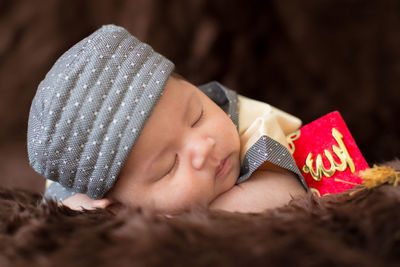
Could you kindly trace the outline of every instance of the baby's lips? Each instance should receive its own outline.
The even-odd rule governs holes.
[[[224,172],[227,167],[226,166],[228,162],[227,162],[229,158],[229,156],[226,157],[226,158],[222,160],[216,169],[215,177],[217,178],[217,177],[221,175],[221,172]]]
[[[216,176],[220,170],[221,170],[223,161],[224,160],[220,161],[216,169],[215,174]]]

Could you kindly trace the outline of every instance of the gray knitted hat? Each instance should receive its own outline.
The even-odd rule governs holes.
[[[28,126],[28,155],[31,166],[40,174],[51,180],[56,181],[69,190],[86,194],[94,200],[103,197],[114,184],[123,165],[153,109],[162,94],[166,82],[174,67],[173,63],[153,50],[149,45],[141,42],[123,28],[113,25],[106,25],[75,45],[60,57],[39,86],[31,107]]]

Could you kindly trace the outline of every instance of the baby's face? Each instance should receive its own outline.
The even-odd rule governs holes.
[[[240,168],[239,157],[240,147],[239,136],[235,126],[225,112],[195,86],[186,81],[172,77],[170,77],[166,85],[163,95],[153,111],[121,171],[117,182],[107,196],[127,206],[137,206],[150,207],[159,211],[175,213],[195,205],[208,206],[216,197],[232,188],[238,178]]]

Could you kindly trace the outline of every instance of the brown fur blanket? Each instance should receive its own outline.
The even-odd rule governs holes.
[[[31,193],[0,188],[0,266],[257,266],[400,266],[400,187],[384,185],[369,191],[364,190],[352,195],[346,193],[317,198],[310,195],[293,201],[283,208],[267,211],[261,214],[246,214],[210,211],[195,209],[187,212],[178,217],[168,218],[142,210],[124,210],[116,215],[104,210],[77,212],[64,207],[59,207],[53,202],[41,204],[41,196]]]

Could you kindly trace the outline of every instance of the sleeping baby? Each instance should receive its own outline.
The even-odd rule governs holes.
[[[269,105],[239,95],[216,82],[210,83],[197,87],[173,72],[174,64],[121,27],[108,25],[102,27],[78,43],[61,56],[40,84],[30,110],[28,129],[28,154],[31,166],[48,180],[45,196],[76,210],[85,209],[108,208],[113,212],[122,207],[143,207],[165,214],[175,214],[196,206],[222,210],[244,212],[257,212],[285,205],[294,197],[306,194],[307,186],[288,148],[286,136],[298,129],[302,123],[299,119]]]

